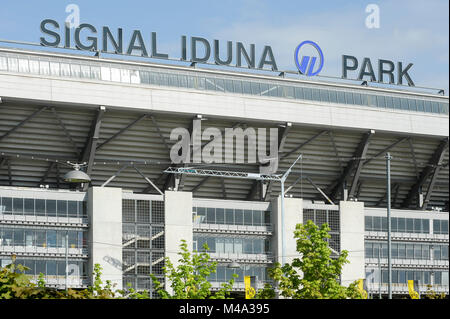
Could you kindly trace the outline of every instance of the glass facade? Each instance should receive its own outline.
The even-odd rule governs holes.
[[[0,197],[0,214],[11,215],[41,216],[52,217],[86,218],[87,218],[86,201],[61,200],[45,199],[23,198]]]
[[[66,268],[69,277],[75,276],[78,278],[87,278],[87,260],[82,260],[70,259],[67,265],[64,258],[55,259],[57,258],[48,259],[50,258],[16,258],[16,264],[20,264],[25,266],[29,268],[29,269],[25,271],[25,274],[38,277],[41,273],[48,279],[53,278],[65,278],[66,274]],[[11,263],[13,261],[7,257],[0,257],[0,266],[3,267]]]
[[[87,248],[87,231],[77,230],[53,229],[49,228],[15,227],[3,225],[0,225],[0,247],[32,247],[55,248],[66,248],[66,235],[68,239],[68,248]]]
[[[421,259],[428,260],[432,259],[437,260],[448,260],[448,245],[444,245],[423,243],[417,243],[393,242],[391,248],[392,258],[397,259]],[[365,258],[388,258],[387,242],[365,241]]]
[[[448,235],[448,220],[442,220],[437,219],[433,220],[433,233],[436,234],[443,234]]]
[[[207,251],[211,253],[219,253],[242,254],[269,254],[271,250],[270,247],[270,240],[267,238],[261,237],[246,237],[211,235],[203,235],[195,234],[193,238],[193,249],[197,251]],[[205,250],[204,245],[207,245],[208,249]]]
[[[219,264],[216,269],[216,273],[211,274],[207,277],[208,281],[213,282],[221,282],[228,281],[233,278],[233,274],[237,274],[239,276],[235,280],[235,282],[244,282],[244,276],[255,276],[257,281],[264,282],[270,280],[267,273],[267,267],[262,265],[254,264],[246,264],[242,265],[240,269],[232,269],[227,267],[227,265],[221,265]]]
[[[329,88],[313,84],[297,83],[279,80],[273,80],[238,76],[218,75],[189,71],[179,71],[153,67],[128,65],[75,59],[71,58],[59,58],[43,57],[17,53],[0,53],[0,71],[5,71],[17,73],[36,74],[47,76],[68,77],[122,83],[152,85],[231,93],[283,98],[310,101],[372,107],[383,109],[391,109],[414,112],[422,112],[449,115],[449,105],[447,101],[438,98],[434,99],[385,93],[367,93],[368,90]]]
[[[220,224],[235,225],[258,226],[265,226],[270,225],[270,211],[246,209],[213,208],[197,207],[193,207],[193,223],[196,224],[206,223],[207,224]]]
[[[391,217],[391,231],[395,232],[414,233],[419,233],[430,234],[430,219],[425,219],[409,218]],[[365,231],[376,231],[387,232],[387,217],[369,216],[365,216]]]

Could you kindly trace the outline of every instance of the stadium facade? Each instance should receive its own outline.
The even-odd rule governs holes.
[[[408,294],[407,280],[418,280],[421,293],[430,283],[435,291],[448,293],[448,211],[449,207],[448,166],[449,105],[447,96],[393,88],[383,88],[217,69],[143,62],[4,47],[0,49],[0,258],[2,266],[9,263],[14,253],[36,278],[42,272],[48,284],[57,287],[85,287],[90,284],[93,265],[99,262],[103,268],[103,279],[110,280],[119,289],[130,285],[139,290],[148,289],[155,296],[149,274],[163,278],[164,257],[177,261],[180,241],[185,239],[190,249],[199,250],[207,243],[212,257],[218,264],[217,272],[209,278],[216,289],[235,272],[239,277],[233,288],[237,293],[244,290],[243,276],[256,276],[258,288],[269,280],[266,270],[275,262],[286,262],[297,256],[293,232],[296,224],[311,220],[319,225],[327,221],[331,229],[330,247],[336,252],[349,250],[349,264],[345,266],[341,278],[343,285],[364,278],[369,294],[387,294],[386,152],[391,154],[392,257],[393,295]],[[278,128],[278,174],[284,173],[301,152],[302,156],[287,179],[282,215],[280,182],[168,173],[168,167],[198,167],[233,172],[259,173],[263,168],[258,164],[173,165],[169,152],[176,141],[170,139],[171,130],[181,127],[192,131],[193,122],[200,119],[204,128]],[[62,177],[73,168],[67,162],[88,164],[84,168],[92,183],[75,186],[64,182]],[[231,262],[238,262],[240,268],[229,268]],[[248,149],[237,149],[245,154]]]

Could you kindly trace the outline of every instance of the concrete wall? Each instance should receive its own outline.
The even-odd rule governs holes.
[[[348,256],[349,264],[344,265],[341,276],[342,284],[346,286],[358,279],[365,279],[364,239],[364,202],[342,201],[339,203],[340,209],[341,248],[341,251],[346,249],[349,253]]]
[[[111,188],[91,187],[88,191],[88,213],[90,222],[89,237],[90,252],[89,269],[89,274],[92,274],[94,264],[99,263],[102,267],[102,279],[104,283],[109,280],[114,284],[116,284],[115,289],[122,289],[122,189],[118,188]]]
[[[174,267],[177,267],[179,257],[178,252],[180,251],[179,247],[182,239],[186,240],[189,250],[192,251],[193,241],[192,205],[192,193],[188,192],[166,191],[164,196],[165,200],[165,245],[166,255],[174,265]],[[171,291],[168,283],[166,280],[166,290]]]
[[[283,263],[290,263],[295,257],[299,256],[296,247],[296,241],[294,238],[294,231],[297,223],[303,223],[303,200],[298,198],[285,198],[284,201],[285,207],[284,218],[282,218],[281,211],[281,196],[272,201],[272,221],[274,228],[274,235],[272,238],[272,250],[276,262]],[[283,250],[282,239],[284,237],[284,253]],[[283,235],[283,223],[284,225],[284,235]]]

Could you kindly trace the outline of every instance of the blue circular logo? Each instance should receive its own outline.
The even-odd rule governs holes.
[[[299,44],[295,50],[294,58],[298,69],[301,74],[308,76],[314,76],[320,73],[323,67],[324,63],[324,58],[323,53],[321,49],[318,44],[312,41],[307,40]],[[302,56],[300,63],[299,60],[299,50],[305,45],[310,45],[315,48],[318,53],[318,56],[312,56],[314,57],[306,56]],[[319,68],[315,71],[313,71],[318,57],[320,59]]]

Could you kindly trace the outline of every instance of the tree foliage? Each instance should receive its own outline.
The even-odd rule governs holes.
[[[223,284],[221,288],[216,292],[211,291],[212,285],[207,279],[209,275],[216,272],[217,263],[210,260],[210,255],[206,252],[197,252],[191,253],[188,249],[186,241],[182,240],[180,246],[180,251],[178,254],[181,258],[178,260],[179,264],[175,267],[168,257],[166,260],[166,264],[163,270],[170,283],[172,293],[163,288],[163,283],[159,282],[155,276],[151,275],[157,291],[162,299],[224,299],[229,297],[234,282],[234,278]],[[204,245],[205,250],[208,250],[208,246]]]
[[[294,233],[296,240],[296,249],[299,254],[299,258],[294,258],[292,262],[281,265],[277,262],[274,267],[269,270],[269,276],[277,282],[277,287],[280,295],[286,298],[301,299],[329,299],[360,298],[362,297],[357,287],[357,283],[352,283],[348,288],[341,285],[339,279],[344,265],[349,262],[347,261],[348,252],[344,250],[337,256],[332,258],[332,251],[329,246],[327,240],[331,237],[329,234],[330,229],[327,224],[323,224],[320,228],[310,221],[305,224],[297,224]],[[263,298],[269,298],[275,294],[267,285],[263,290],[259,292],[258,297]]]

